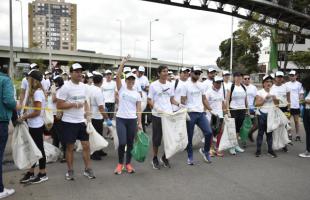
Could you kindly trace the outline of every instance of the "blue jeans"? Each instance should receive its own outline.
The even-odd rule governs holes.
[[[272,141],[273,143],[272,136],[272,132],[267,132],[267,123],[268,115],[264,113],[260,112],[260,115],[258,115],[258,123],[259,123],[257,139],[257,151],[261,151],[262,141],[263,143],[263,137],[266,132],[266,139],[268,147],[268,151],[272,151]]]
[[[205,153],[208,153],[210,149],[212,135],[212,131],[208,120],[205,113],[193,112],[189,112],[191,113],[188,113],[190,117],[190,121],[187,121],[187,126],[188,140],[188,144],[187,149],[188,157],[192,158],[193,156],[192,141],[194,132],[194,128],[196,124],[202,131],[205,137],[205,141],[204,150]]]
[[[8,136],[8,122],[0,122],[0,162],[1,160],[0,167],[0,192],[3,192],[4,186],[3,187],[2,170],[2,163],[4,155],[5,147],[7,142]]]

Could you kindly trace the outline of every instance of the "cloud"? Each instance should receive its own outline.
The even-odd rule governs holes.
[[[177,33],[184,33],[185,37],[184,44],[184,62],[190,64],[200,64],[204,65],[215,64],[216,59],[220,54],[218,47],[221,41],[230,37],[231,17],[219,14],[164,5],[137,0],[67,0],[67,2],[76,3],[78,7],[78,49],[94,50],[106,54],[115,55],[119,55],[120,47],[120,25],[117,19],[122,20],[123,55],[128,53],[133,54],[137,57],[147,58],[148,54],[149,34],[149,22],[153,19],[159,18],[159,21],[152,24],[152,56],[162,60],[181,62],[182,37]],[[9,45],[9,22],[8,1],[1,1],[0,6],[0,20],[3,24],[0,27],[0,45]],[[14,45],[21,46],[21,35],[20,6],[19,2],[13,1],[14,31]],[[28,4],[32,0],[23,0],[24,37],[26,46],[28,46]],[[237,20],[235,20],[235,29],[237,26]]]

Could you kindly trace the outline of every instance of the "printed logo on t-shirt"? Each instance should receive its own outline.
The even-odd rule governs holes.
[[[170,96],[169,90],[171,89],[169,88],[162,88],[160,93],[159,91],[158,97],[159,96]]]
[[[69,98],[69,102],[70,100],[77,101],[84,101],[85,100],[85,96],[72,96]]]

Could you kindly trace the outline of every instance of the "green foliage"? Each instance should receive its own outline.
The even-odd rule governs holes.
[[[310,51],[305,51],[307,52],[294,52],[289,54],[289,60],[293,62],[295,62],[293,63],[299,67],[297,68],[301,68],[305,69],[310,66]]]

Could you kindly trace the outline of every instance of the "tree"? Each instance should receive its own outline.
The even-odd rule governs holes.
[[[233,67],[238,69],[240,71],[250,73],[258,71],[257,64],[258,66],[259,52],[262,45],[259,37],[253,36],[246,32],[242,29],[239,29],[233,33],[234,38],[233,45]],[[219,48],[221,52],[221,56],[216,61],[218,66],[225,69],[229,69],[230,63],[230,48],[231,40],[230,38],[221,42]]]
[[[307,52],[301,51],[300,52],[296,52],[290,53],[288,57],[290,58],[288,59],[294,63],[294,64],[298,66],[298,68],[307,69],[305,68],[310,67],[310,51],[305,51]]]

